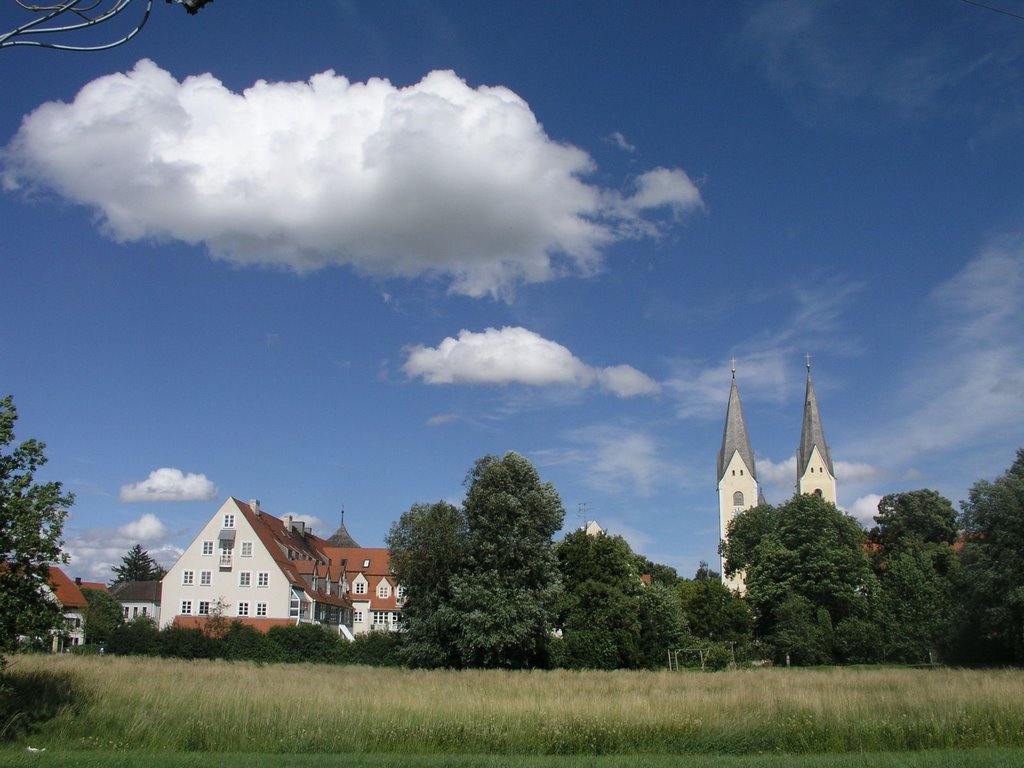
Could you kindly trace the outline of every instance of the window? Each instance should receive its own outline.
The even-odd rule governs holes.
[[[406,589],[403,585],[396,586],[396,601],[399,605],[404,602],[406,597]]]
[[[391,624],[394,626],[398,626],[400,622],[400,617],[401,617],[400,613],[396,612],[392,612],[390,615],[391,619]]]
[[[386,625],[387,623],[388,612],[384,611],[371,611],[372,623],[374,625]]]
[[[370,566],[370,560],[368,559],[364,559],[362,566],[364,568],[369,568]]]
[[[132,617],[134,618],[138,616],[139,614],[139,608],[138,606],[134,606],[132,610]]]
[[[354,624],[358,623],[362,623],[364,619],[363,611],[359,610],[355,610],[353,613],[353,620],[352,618]]]
[[[194,571],[190,570],[186,570],[182,572],[182,584],[185,585],[189,585],[189,586],[194,584]]]
[[[198,604],[198,615],[203,616],[208,616],[210,613],[210,601],[200,601]]]
[[[267,617],[267,603],[263,602],[257,602],[256,605],[256,617]]]
[[[222,527],[226,529],[230,529],[235,527],[235,517],[233,513],[226,513],[223,517],[223,523]]]
[[[188,600],[183,600],[181,603],[181,609],[180,613],[183,615],[190,615],[192,612],[192,601]]]
[[[220,565],[230,567],[232,563],[232,542],[222,540],[220,543]]]
[[[253,550],[253,543],[250,541],[242,541],[241,546],[240,557],[251,557]]]
[[[378,598],[383,599],[387,599],[390,595],[391,591],[390,589],[390,585],[385,581],[378,586],[377,593]]]
[[[123,609],[124,618],[126,621],[129,617],[129,609],[126,605]]]
[[[249,603],[245,601],[238,603],[237,616],[249,616]]]
[[[257,579],[257,586],[262,588],[268,587],[269,583],[269,572],[259,572]]]
[[[367,590],[366,589],[367,586],[365,582],[355,582],[354,589],[354,593],[358,595],[365,595]]]
[[[239,587],[249,587],[251,584],[251,572],[244,571],[239,573]]]
[[[733,495],[733,506],[744,506],[744,494],[740,491],[736,491]]]
[[[813,493],[819,497],[823,497],[823,493],[821,489],[815,489]]]
[[[148,614],[148,609],[145,605],[141,609],[141,615],[143,616],[147,616]]]
[[[212,571],[200,571],[200,586],[210,586],[212,582]]]
[[[743,476],[744,474],[744,470],[741,469],[740,472],[740,476]]]
[[[202,543],[202,556],[212,556],[214,552],[214,542],[211,540],[204,540]]]

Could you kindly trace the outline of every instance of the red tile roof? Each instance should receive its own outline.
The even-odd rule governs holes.
[[[85,607],[87,603],[80,587],[59,568],[55,566],[49,566],[49,582],[55,596],[64,609],[80,609]]]

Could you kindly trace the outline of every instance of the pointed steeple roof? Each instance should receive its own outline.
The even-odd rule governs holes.
[[[835,476],[832,460],[824,435],[821,419],[816,399],[811,372],[810,356],[808,354],[807,363],[807,376],[804,411],[799,450],[797,457],[797,479],[802,478],[816,446],[827,468],[830,475]]]
[[[344,509],[341,510],[341,521],[339,527],[327,541],[332,547],[351,548],[359,548],[359,544],[354,539],[347,530],[344,523]]]
[[[756,472],[753,453],[747,432],[735,375],[736,371],[734,363],[732,370],[732,380],[723,434],[722,446],[718,458],[718,479],[721,480],[732,457],[738,451],[747,467],[752,479],[756,480]]]

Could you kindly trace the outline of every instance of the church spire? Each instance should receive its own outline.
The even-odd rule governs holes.
[[[718,458],[718,479],[721,481],[734,454],[739,453],[751,478],[756,481],[756,473],[754,461],[754,455],[749,439],[742,410],[736,379],[735,358],[732,362],[732,380],[728,403],[721,448]]]
[[[804,410],[799,449],[797,455],[797,486],[800,493],[817,493],[833,503],[836,501],[835,476],[832,459],[825,438],[811,374],[811,357],[807,355],[807,375]]]

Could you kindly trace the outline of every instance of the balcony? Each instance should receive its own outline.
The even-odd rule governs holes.
[[[221,554],[219,560],[219,564],[220,570],[231,570],[232,566],[232,561],[233,559],[231,554]]]

